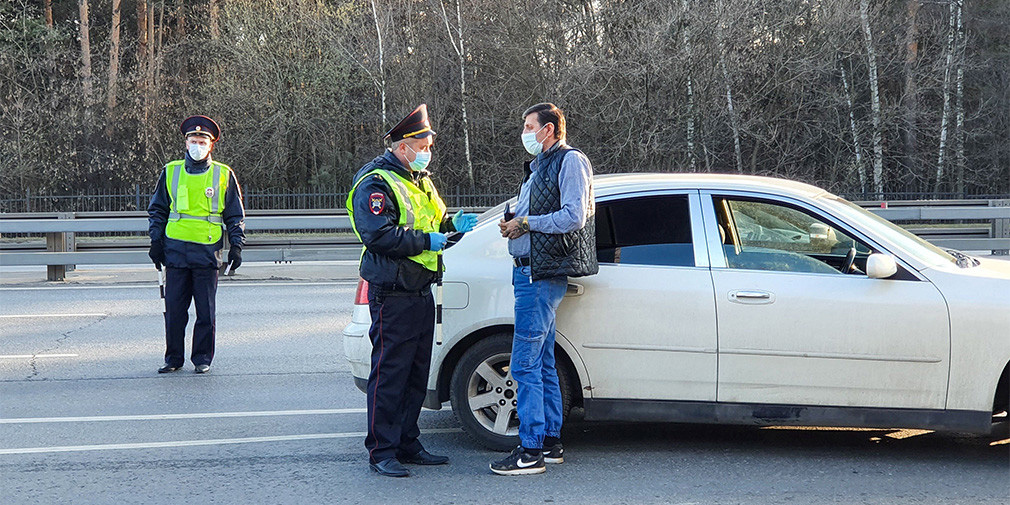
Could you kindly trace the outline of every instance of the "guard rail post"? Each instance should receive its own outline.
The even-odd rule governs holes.
[[[997,218],[992,220],[992,238],[1006,238],[1010,237],[1010,219],[1002,218]],[[1010,207],[1010,200],[1006,199],[989,201],[989,206],[994,207]],[[991,250],[991,254],[995,256],[1004,256],[1010,254],[1010,250],[1003,249],[1001,250]]]
[[[45,234],[46,240],[46,248],[47,252],[65,252],[67,243],[66,233],[62,232],[48,232]],[[66,265],[47,265],[47,281],[61,281],[65,280],[66,269]],[[58,215],[58,219],[63,219],[63,213]]]
[[[65,232],[66,251],[71,252],[76,252],[76,232]],[[60,213],[58,219],[76,219],[76,213]],[[67,264],[65,267],[65,272],[73,272],[77,266],[73,264]]]

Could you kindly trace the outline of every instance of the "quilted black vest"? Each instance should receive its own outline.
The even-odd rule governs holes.
[[[560,276],[578,277],[596,274],[599,270],[596,251],[595,216],[589,215],[583,228],[564,234],[550,234],[530,231],[531,249],[531,272],[534,280]],[[559,178],[563,159],[569,152],[579,150],[566,146],[562,146],[542,159],[540,168],[534,173],[529,173],[529,164],[525,165],[529,177],[532,177],[530,189],[529,215],[545,215],[561,209],[560,185]]]

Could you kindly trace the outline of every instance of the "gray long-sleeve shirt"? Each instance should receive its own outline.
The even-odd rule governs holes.
[[[530,190],[532,175],[522,184],[514,211],[516,217],[528,216],[530,231],[552,234],[564,234],[580,229],[585,225],[588,217],[592,215],[595,205],[591,182],[592,178],[592,166],[588,158],[579,151],[570,151],[563,159],[559,175],[560,185],[561,209],[545,215],[529,216]],[[530,241],[529,234],[524,234],[518,238],[509,240],[508,245],[509,253],[514,257],[525,257],[530,255]],[[547,151],[539,155],[530,163],[530,169],[534,173],[538,170],[543,158],[564,145],[559,142]]]

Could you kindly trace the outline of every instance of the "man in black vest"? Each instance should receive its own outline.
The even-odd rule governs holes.
[[[597,274],[592,165],[583,153],[565,144],[565,119],[562,111],[550,103],[540,103],[525,110],[522,139],[525,149],[536,158],[525,163],[525,175],[513,214],[499,223],[502,236],[509,239],[508,247],[513,259],[513,282],[515,298],[515,326],[510,369],[517,386],[520,445],[507,457],[490,465],[492,472],[503,475],[519,475],[545,472],[545,463],[563,463],[563,449],[560,439],[563,416],[563,402],[555,365],[555,313],[567,289],[567,278]]]

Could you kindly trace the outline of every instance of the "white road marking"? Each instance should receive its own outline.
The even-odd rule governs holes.
[[[4,315],[0,315],[0,319],[19,318],[35,318],[58,317],[104,317],[108,315],[105,313],[79,313],[59,314],[53,313],[55,314],[26,314]]]
[[[24,355],[0,355],[0,359],[19,359],[42,358],[65,358],[78,357],[78,354],[28,354]]]
[[[365,413],[366,408],[346,408],[344,409],[320,409],[298,410],[221,412],[172,414],[132,415],[110,416],[55,417],[23,418],[0,418],[0,424],[27,424],[50,423],[89,422],[167,420],[190,419],[261,417],[309,415],[323,415]]]
[[[101,290],[122,289],[153,289],[157,288],[157,284],[154,280],[151,285],[127,285],[123,286],[113,285],[77,286],[72,285],[62,286],[28,287],[0,287],[0,291],[37,291],[60,290],[92,290],[97,289]],[[344,286],[355,286],[358,281],[354,280],[349,280],[345,281],[298,282],[257,282],[227,281],[219,283],[219,288],[236,287],[291,286],[317,286],[321,285]]]
[[[186,447],[274,442],[296,441],[326,439],[359,438],[367,436],[365,432],[345,432],[341,433],[327,433],[255,437],[157,442],[113,444],[44,447],[0,449],[0,455],[37,454],[68,452],[164,448]],[[463,430],[456,428],[435,429],[421,430],[421,434],[454,433],[461,432]]]

